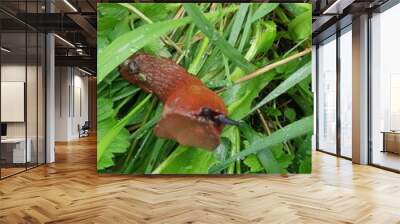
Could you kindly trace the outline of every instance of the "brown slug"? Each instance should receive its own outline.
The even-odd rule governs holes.
[[[183,145],[198,147],[211,150],[215,149],[220,143],[220,135],[225,124],[236,125],[240,123],[227,118],[227,109],[222,99],[215,93],[206,87],[199,79],[194,76],[189,74],[185,69],[169,59],[163,58],[141,53],[136,53],[124,62],[120,67],[120,73],[124,79],[146,91],[155,94],[164,104],[164,106],[161,118],[155,128],[155,135],[162,138],[172,139]]]

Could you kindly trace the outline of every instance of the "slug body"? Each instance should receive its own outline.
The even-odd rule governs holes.
[[[209,89],[198,79],[189,73],[183,68],[171,60],[140,53],[134,55],[123,63],[120,69],[123,78],[145,90],[154,94],[164,103],[164,106],[161,118],[155,128],[155,133],[158,137],[176,140],[182,145],[193,146],[211,150],[216,148],[219,144],[220,140],[220,135],[225,124],[231,124],[228,122],[234,122],[226,118],[227,110],[223,100],[215,93]]]

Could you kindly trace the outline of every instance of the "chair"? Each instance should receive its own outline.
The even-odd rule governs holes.
[[[89,135],[89,131],[90,127],[89,121],[85,121],[85,122],[81,127],[78,123],[78,126],[79,138],[83,137],[87,137]]]

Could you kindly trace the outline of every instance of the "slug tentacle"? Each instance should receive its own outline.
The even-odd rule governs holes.
[[[241,123],[227,118],[227,109],[222,99],[215,93],[206,87],[201,81],[171,60],[164,58],[157,57],[146,54],[139,53],[134,55],[122,64],[120,71],[123,78],[145,90],[154,94],[164,103],[163,113],[160,120],[155,128],[155,134],[159,137],[173,139],[184,145],[193,146],[209,149],[215,149],[219,144],[220,140],[219,138],[224,125],[238,125]]]
[[[139,70],[139,68],[136,62],[134,61],[129,61],[128,63],[129,73],[132,74],[136,74]]]

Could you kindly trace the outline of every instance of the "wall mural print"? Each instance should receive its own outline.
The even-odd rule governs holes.
[[[98,3],[98,69],[97,168],[99,173],[130,174],[240,174],[311,173],[311,139],[313,131],[313,94],[311,88],[311,3],[244,3],[238,4],[216,3]]]

